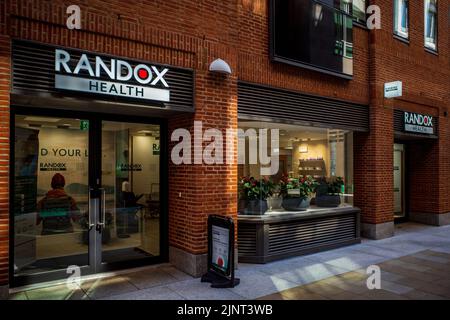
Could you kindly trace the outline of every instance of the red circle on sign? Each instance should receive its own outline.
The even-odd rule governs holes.
[[[426,117],[424,117],[424,123],[427,124],[428,124],[428,118]]]
[[[148,78],[149,74],[148,71],[142,68],[143,69],[139,69],[138,74],[139,78],[144,79]]]
[[[219,266],[223,267],[224,263],[223,259],[220,257],[219,256],[217,263]]]

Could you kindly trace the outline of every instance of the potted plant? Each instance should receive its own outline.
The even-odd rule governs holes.
[[[342,193],[342,189],[344,185],[344,181],[342,177],[337,177],[328,181],[324,179],[320,183],[316,190],[316,205],[319,207],[335,207],[339,206],[341,202],[340,195]]]
[[[243,177],[239,182],[239,192],[240,196],[239,207],[239,211],[241,214],[258,215],[262,215],[267,211],[268,207],[267,202],[267,198],[273,193],[274,185],[270,179],[264,178],[258,180],[252,177]]]
[[[311,176],[303,176],[299,178],[293,178],[283,177],[281,181],[281,191],[283,195],[282,207],[288,211],[305,211],[309,207],[310,203],[310,196],[314,191],[317,185],[315,179]]]

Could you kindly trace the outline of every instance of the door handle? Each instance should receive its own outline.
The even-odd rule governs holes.
[[[92,213],[91,197],[91,192],[94,190],[91,188],[89,188],[88,193],[88,230],[89,230],[95,225],[93,224],[91,219]]]
[[[102,227],[103,228],[104,228],[106,224],[106,192],[105,188],[99,188],[99,189],[101,192],[101,203],[102,201],[101,208],[101,220],[97,222],[97,230],[100,231]]]

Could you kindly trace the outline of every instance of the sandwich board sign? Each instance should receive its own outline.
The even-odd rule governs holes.
[[[234,287],[240,283],[240,280],[234,276],[234,229],[234,223],[231,218],[217,215],[210,215],[208,218],[208,270],[206,274],[201,277],[201,282],[211,282],[211,287],[220,288],[225,288]]]

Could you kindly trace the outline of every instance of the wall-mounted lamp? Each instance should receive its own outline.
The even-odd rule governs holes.
[[[230,67],[227,62],[219,58],[218,58],[211,63],[209,67],[209,71],[217,73],[228,74],[229,76],[232,72]]]

